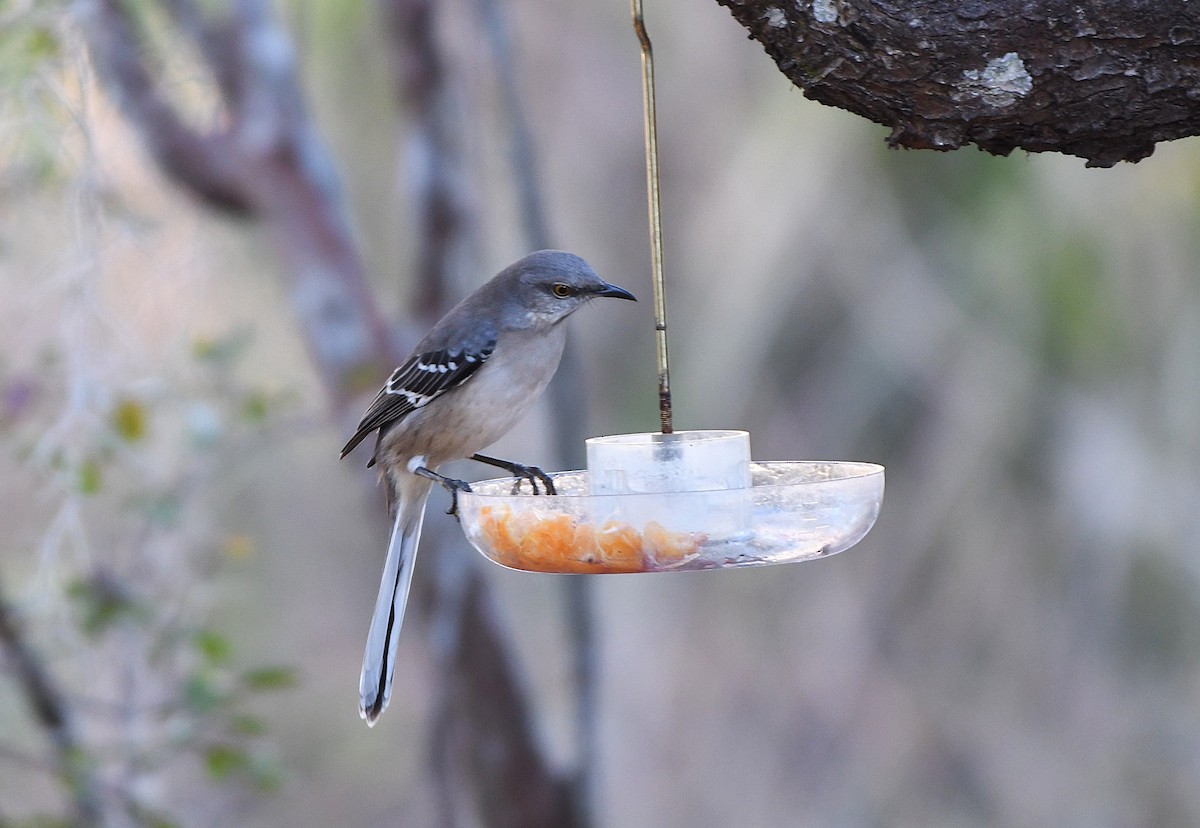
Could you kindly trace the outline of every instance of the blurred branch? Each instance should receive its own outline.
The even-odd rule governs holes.
[[[148,49],[130,5],[117,0],[88,0],[79,7],[97,71],[161,168],[174,182],[212,208],[230,215],[261,219],[273,235],[289,284],[290,297],[310,352],[338,412],[346,410],[358,392],[374,384],[396,359],[388,328],[370,294],[350,230],[335,171],[310,122],[297,85],[290,41],[270,16],[268,4],[262,0],[242,0],[225,20],[209,22],[193,0],[171,0],[169,8],[181,34],[194,41],[216,81],[224,115],[223,124],[204,132],[187,124],[166,97],[148,65]]]
[[[447,706],[453,714],[448,719],[450,727],[446,735],[450,746],[464,749],[477,802],[480,824],[508,828],[568,828],[590,824],[574,800],[575,793],[567,780],[553,774],[534,734],[534,723],[524,690],[518,682],[506,644],[495,634],[500,629],[482,579],[473,567],[463,597],[460,633],[453,650],[443,690]]]
[[[524,109],[510,35],[501,0],[475,0],[475,4],[491,49],[500,93],[501,108],[509,134],[508,142],[521,222],[523,239],[530,250],[543,249],[551,246],[551,238],[536,170],[533,138]]]
[[[386,0],[382,4],[391,50],[394,80],[401,108],[409,115],[405,171],[409,178],[407,184],[416,205],[418,246],[414,308],[420,318],[431,325],[450,307],[456,286],[462,286],[465,276],[478,271],[475,222],[459,134],[464,125],[458,101],[449,88],[449,81],[437,41],[435,3],[424,0]]]
[[[103,814],[98,785],[90,770],[88,759],[81,746],[71,722],[71,716],[62,692],[42,660],[27,642],[23,629],[0,586],[0,645],[6,653],[14,676],[38,724],[46,733],[54,749],[58,774],[70,792],[75,808],[74,824],[82,826],[97,826],[102,824]]]
[[[253,212],[250,194],[241,174],[240,163],[244,158],[237,150],[231,130],[219,130],[206,134],[197,133],[187,126],[171,104],[163,97],[147,65],[136,23],[121,0],[93,0],[82,8],[92,24],[85,26],[97,68],[115,95],[125,114],[136,126],[148,149],[165,173],[187,187],[190,192],[210,207],[234,215],[245,216]]]
[[[927,0],[906,4],[847,2],[778,3],[773,0],[719,0],[762,46],[784,74],[814,100],[848,110],[891,128],[890,146],[948,151],[969,144],[1002,156],[1018,148],[1031,152],[1054,151],[1086,158],[1089,166],[1105,167],[1150,156],[1158,142],[1200,134],[1200,13],[1186,2],[1087,4],[1055,0],[1031,3],[1026,0]]]

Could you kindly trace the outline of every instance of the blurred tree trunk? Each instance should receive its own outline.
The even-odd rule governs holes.
[[[541,191],[535,157],[535,141],[525,113],[503,0],[475,0],[474,4],[491,49],[499,91],[519,211],[523,248],[532,250],[556,247]],[[596,793],[596,775],[599,764],[598,688],[599,682],[599,645],[595,622],[594,580],[587,578],[562,579],[571,652],[576,714],[575,720],[578,745],[574,783],[575,806],[581,824],[587,824]],[[585,449],[588,397],[577,340],[568,339],[558,371],[546,391],[552,413],[551,427],[556,468],[579,469],[586,462]]]
[[[894,147],[951,150],[970,143],[999,156],[1018,148],[1033,152],[1054,151],[1086,158],[1089,166],[1105,167],[1150,156],[1157,142],[1200,134],[1200,9],[1186,0],[1169,0],[1110,3],[1087,0],[924,0],[917,2],[827,0],[781,3],[770,0],[717,0],[760,42],[782,72],[812,99],[859,114],[893,129],[887,141]]]
[[[587,788],[566,775],[547,784],[549,771],[536,743],[530,738],[533,722],[515,672],[503,663],[508,657],[501,638],[477,631],[497,629],[482,578],[458,556],[442,554],[425,569],[421,605],[432,628],[456,631],[455,647],[435,652],[443,682],[434,714],[434,759],[441,773],[443,811],[450,816],[462,811],[462,791],[473,791],[483,823],[497,826],[554,825],[588,825]],[[434,0],[385,0],[381,3],[390,43],[394,82],[407,125],[406,167],[420,227],[415,277],[419,287],[416,307],[430,325],[458,298],[453,288],[473,282],[479,270],[478,220],[460,137],[465,129],[463,105],[454,88],[437,33],[438,5]],[[532,169],[528,136],[517,134],[514,141],[515,163],[527,249],[550,246]],[[517,117],[512,79],[505,79],[509,117]],[[568,353],[554,384],[574,377]],[[557,418],[583,422],[576,411]],[[586,770],[590,758],[585,750],[581,768]],[[489,686],[478,682],[490,676]]]
[[[165,5],[179,34],[193,42],[214,78],[227,117],[219,128],[205,132],[185,124],[156,81],[133,5],[117,0],[93,0],[83,5],[86,30],[97,71],[161,168],[174,182],[216,210],[261,222],[275,239],[296,318],[336,416],[345,420],[363,390],[374,390],[401,357],[367,285],[361,261],[350,234],[336,175],[316,136],[297,85],[290,41],[271,16],[268,0],[239,0],[227,18],[213,18],[195,0],[168,0]],[[435,733],[449,824],[462,812],[488,826],[572,826],[585,822],[568,778],[551,767],[537,738],[531,708],[478,567],[449,563],[467,558],[432,550],[424,558],[439,561],[437,576],[425,578],[430,598],[420,603],[427,627],[437,627],[441,687],[433,691],[445,713]],[[451,135],[432,110],[417,120],[432,129],[422,137],[437,156],[418,198],[423,205],[422,255],[418,270],[421,316],[436,316],[454,290],[446,281],[469,260],[471,230],[462,193],[449,184],[460,171],[453,168],[453,155],[444,152]],[[404,55],[412,64],[410,104],[440,106],[438,99],[421,91],[437,89],[435,56],[414,51]],[[399,10],[403,36],[420,48],[430,22],[428,3],[414,2]]]

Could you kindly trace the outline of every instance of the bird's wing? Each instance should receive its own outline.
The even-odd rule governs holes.
[[[481,339],[472,345],[443,348],[416,353],[394,371],[367,411],[353,436],[342,450],[340,456],[344,457],[372,432],[401,420],[413,411],[426,405],[436,398],[466,382],[493,353],[496,343],[495,335]]]

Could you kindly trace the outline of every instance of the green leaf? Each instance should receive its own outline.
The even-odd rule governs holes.
[[[220,780],[225,779],[236,772],[243,771],[249,767],[249,758],[246,751],[238,746],[226,744],[218,744],[207,747],[204,753],[205,766],[208,773],[213,779]]]
[[[247,671],[241,675],[242,680],[246,687],[253,691],[269,691],[293,688],[297,682],[295,671],[291,668],[283,666],[270,666]]]
[[[46,26],[19,26],[14,20],[12,25],[0,28],[0,72],[10,80],[21,80],[32,74],[38,65],[54,58],[60,53],[60,45],[54,31]]]
[[[260,424],[265,421],[268,413],[270,401],[266,393],[259,391],[247,394],[242,403],[242,416],[249,424]]]
[[[128,399],[123,399],[118,401],[111,415],[112,427],[119,437],[130,443],[136,442],[147,436],[149,415],[146,407],[136,400]]]
[[[80,492],[85,495],[93,495],[100,491],[102,480],[102,471],[99,462],[94,459],[87,459],[80,465],[78,472],[78,487]]]
[[[196,632],[194,640],[197,649],[205,660],[212,666],[218,666],[227,664],[232,654],[232,644],[227,638],[211,630],[203,629]]]

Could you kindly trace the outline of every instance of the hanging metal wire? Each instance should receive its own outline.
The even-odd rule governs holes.
[[[663,264],[663,249],[659,184],[658,157],[652,45],[645,26],[642,0],[631,0],[633,25],[641,46],[647,181],[649,224],[652,256],[654,305],[661,432],[666,435],[673,432],[668,350],[667,345],[667,324]]]

